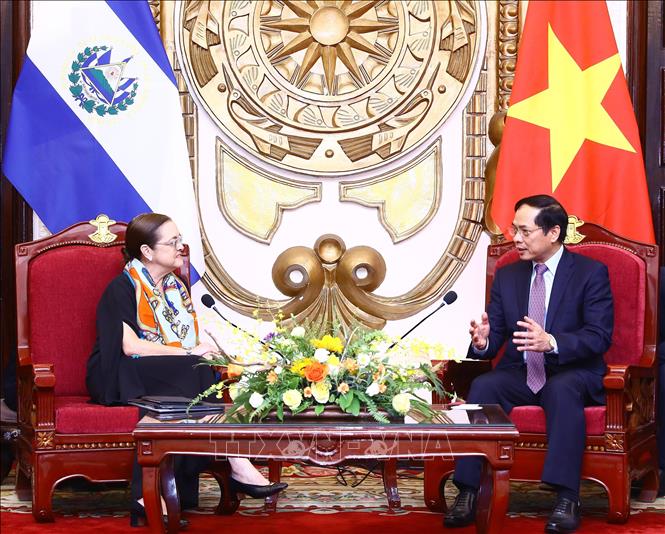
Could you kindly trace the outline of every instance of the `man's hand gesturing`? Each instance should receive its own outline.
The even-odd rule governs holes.
[[[490,332],[490,325],[487,313],[482,312],[480,324],[475,320],[471,320],[470,325],[472,326],[469,330],[472,340],[472,344],[474,348],[480,351],[487,349],[487,342]]]

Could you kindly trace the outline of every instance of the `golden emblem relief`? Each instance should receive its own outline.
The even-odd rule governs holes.
[[[88,235],[93,242],[104,244],[111,243],[117,239],[117,235],[113,233],[108,228],[117,222],[111,219],[105,214],[99,214],[95,219],[89,221],[90,224],[96,227],[96,231]]]
[[[241,0],[161,1],[162,36],[170,43],[181,96],[200,215],[207,269],[203,283],[231,309],[249,316],[257,309],[263,318],[280,310],[314,324],[337,322],[346,327],[359,322],[374,327],[415,314],[435,302],[453,284],[470,259],[482,230],[486,120],[489,107],[487,67],[478,65],[486,36],[492,34],[483,17],[494,9],[478,1]],[[331,193],[346,205],[348,201],[376,210],[381,225],[396,245],[410,247],[412,235],[438,230],[425,271],[395,290],[391,277],[382,288],[385,272],[398,270],[395,251],[374,249],[378,241],[370,223],[353,233],[338,227]],[[282,298],[225,259],[224,248],[230,239],[239,245],[238,233],[250,238],[246,253],[266,264],[267,280],[273,260],[273,281]],[[449,131],[440,129],[464,96],[467,105],[462,116],[462,170],[445,172],[443,154],[450,158]],[[305,220],[299,208],[315,201],[316,219],[331,221],[313,233],[293,234],[293,220]],[[323,232],[332,232],[362,245],[347,250],[341,237]],[[440,235],[441,214],[445,214],[448,237]],[[477,86],[472,96],[468,84],[477,78]],[[277,232],[283,217],[286,236]],[[339,258],[325,260],[337,249]],[[220,141],[203,140],[213,135]]]
[[[459,101],[479,52],[477,25],[479,7],[475,1],[434,1],[264,0],[196,1],[183,2],[176,11],[178,43],[191,89],[230,142],[271,164],[299,173],[339,176],[370,169],[417,146],[438,128]]]

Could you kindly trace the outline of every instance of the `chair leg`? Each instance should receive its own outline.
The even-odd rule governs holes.
[[[642,502],[654,502],[657,496],[660,481],[659,478],[658,468],[649,471],[643,478],[643,484],[639,495],[638,500]]]
[[[616,477],[615,481],[611,482],[607,487],[608,499],[609,503],[608,518],[608,523],[624,523],[628,520],[630,513],[630,479],[627,475],[622,477]]]
[[[52,510],[52,495],[55,482],[52,477],[46,476],[45,470],[41,464],[39,458],[35,458],[35,462],[33,466],[32,477],[32,513],[36,522],[53,522],[54,518]]]

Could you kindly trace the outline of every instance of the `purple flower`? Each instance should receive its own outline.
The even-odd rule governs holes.
[[[264,342],[268,342],[272,341],[275,337],[276,336],[276,332],[270,332],[265,336],[263,340]]]

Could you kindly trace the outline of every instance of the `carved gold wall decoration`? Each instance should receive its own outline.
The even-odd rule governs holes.
[[[229,142],[271,164],[302,174],[339,176],[370,169],[417,146],[444,122],[463,93],[480,50],[477,27],[480,8],[477,0],[455,2],[427,0],[415,1],[343,1],[311,0],[211,1],[189,0],[175,6],[176,44],[179,48],[188,85]]]
[[[321,184],[288,180],[271,175],[252,167],[248,162],[244,162],[225,148],[220,139],[216,140],[216,178],[218,206],[227,221],[237,230],[251,238],[264,243],[270,243],[281,222],[283,210],[294,209],[306,204],[321,201]]]
[[[437,212],[441,201],[442,167],[440,151],[440,138],[417,158],[398,171],[389,175],[356,182],[339,182],[340,201],[356,202],[365,206],[377,208],[380,222],[390,235],[393,242],[397,243],[415,234],[427,225]]]
[[[479,61],[481,12],[496,13],[494,5],[484,8],[480,1],[466,2],[474,10],[476,29],[463,25],[473,48],[467,77],[462,83],[447,71],[458,72],[459,65],[449,66],[451,58],[463,56],[441,48],[443,29],[457,3],[444,1],[374,2],[361,18],[388,22],[399,21],[399,30],[370,32],[360,35],[377,49],[370,52],[352,49],[357,71],[337,57],[332,93],[324,72],[332,73],[330,54],[315,61],[308,74],[295,85],[306,48],[272,64],[269,58],[292,40],[293,35],[261,23],[299,17],[293,10],[325,7],[322,2],[271,1],[259,2],[239,1],[209,2],[209,12],[221,25],[220,45],[208,45],[219,72],[203,86],[196,84],[184,14],[192,2],[175,3],[161,0],[160,30],[168,52],[177,47],[178,53],[169,55],[178,81],[197,198],[200,189],[197,104],[217,124],[232,152],[248,152],[247,160],[263,159],[267,168],[282,167],[298,175],[341,176],[370,169],[415,148],[446,120],[463,94],[475,64]],[[376,316],[382,321],[410,316],[432,304],[453,284],[468,262],[482,231],[487,106],[493,106],[488,98],[487,66],[482,67],[478,84],[464,113],[462,195],[457,223],[449,242],[428,274],[404,294],[385,297],[371,295],[367,303],[355,297],[358,304],[373,306],[377,315],[367,314],[348,298],[359,321],[377,328]],[[207,269],[203,284],[231,309],[249,316],[258,308],[264,319],[280,309],[298,311],[298,297],[267,299],[240,285],[226,270],[212,248],[202,220],[203,243]],[[340,140],[383,133],[381,123],[404,114],[421,90],[427,89],[433,75],[432,102],[427,117],[409,132],[399,153],[389,154],[386,161],[375,151],[353,162],[342,150]],[[289,145],[282,161],[280,151],[261,157],[254,139],[231,118],[230,105],[249,114],[247,125],[266,118],[273,122],[262,127],[283,136],[298,135],[322,140],[308,160],[293,154]],[[335,7],[370,3],[352,0],[339,3]],[[322,261],[311,248],[312,266]],[[495,36],[494,17],[487,30],[490,37]],[[246,18],[238,16],[238,9],[251,9]],[[493,63],[488,69],[493,77],[496,71]],[[389,131],[381,140],[392,139]]]
[[[497,48],[499,53],[498,60],[498,103],[500,111],[506,111],[508,107],[514,79],[517,56],[520,27],[520,17],[519,0],[499,0],[499,18],[498,22],[499,28]]]

